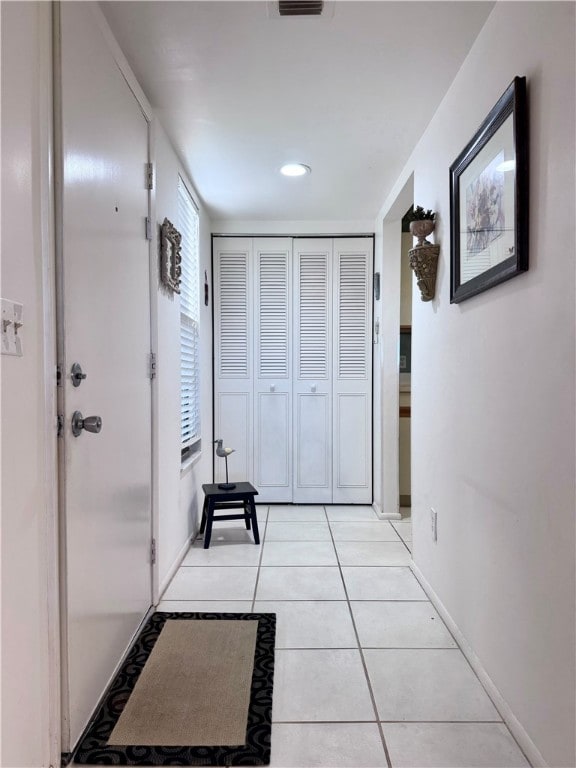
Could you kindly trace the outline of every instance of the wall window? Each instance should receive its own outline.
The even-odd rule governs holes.
[[[199,326],[200,315],[199,298],[199,219],[197,207],[183,180],[179,176],[178,189],[178,228],[182,236],[182,245],[181,249],[182,263],[180,306],[181,372],[181,450],[182,460],[200,448],[200,361],[199,348],[200,341]]]

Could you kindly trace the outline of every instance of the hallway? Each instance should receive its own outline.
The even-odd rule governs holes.
[[[258,506],[262,547],[256,547],[242,521],[215,524],[210,549],[204,551],[201,537],[195,541],[159,604],[159,611],[276,612],[277,628],[271,764],[272,768],[342,768],[483,766],[511,768],[528,764],[475,675],[410,570],[411,524],[409,517],[397,522],[380,521],[370,507],[322,507]]]
[[[513,766],[576,767],[576,408],[576,316],[573,249],[575,194],[576,2],[415,2],[358,2],[326,0],[320,17],[281,17],[279,2],[46,2],[1,2],[2,92],[2,283],[4,346],[1,374],[1,768],[50,768],[67,759],[151,604],[165,610],[274,610],[278,617],[273,766]],[[296,302],[295,259],[262,261],[252,250],[255,279],[215,281],[213,243],[218,238],[280,240],[290,236],[293,249],[304,240],[374,238],[364,274],[365,318],[360,323],[359,279],[334,281],[335,260],[308,262],[306,302]],[[353,453],[340,467],[370,469],[362,498],[323,496],[268,495],[252,456],[262,456],[294,486],[295,472],[260,444],[279,445],[280,420],[291,442],[284,456],[304,456],[294,445],[302,383],[301,416],[326,456]],[[469,213],[472,232],[480,232],[474,211],[492,174],[504,196],[505,227],[491,227],[493,248],[512,266],[529,242],[529,270],[473,296],[453,303],[465,253],[478,260],[460,224]],[[212,441],[220,437],[231,448],[230,481],[250,479],[261,492],[262,547],[256,547],[241,524],[215,526],[213,545],[205,553],[197,537],[205,484],[218,481]],[[401,229],[406,212],[419,206],[434,213],[433,247],[439,252],[434,299],[422,301],[417,279],[401,280],[413,239]],[[363,459],[349,433],[361,409],[334,409],[334,371],[352,395],[360,393],[328,341],[340,332],[351,361],[365,341],[368,428]],[[399,478],[399,424],[407,421],[400,333],[410,341],[411,524],[391,522],[408,491]],[[527,122],[493,120],[513,78],[527,84]],[[230,379],[220,383],[215,350],[224,316],[230,329]],[[298,356],[298,324],[322,341],[322,352]],[[299,380],[299,362],[325,360],[326,376]],[[325,399],[324,429],[309,423],[303,404]],[[487,142],[463,175],[457,158],[481,136]],[[410,319],[403,317],[402,283],[413,298]],[[280,170],[295,161],[305,173],[290,179]],[[230,291],[230,307],[219,313],[220,286]],[[342,487],[358,488],[355,478],[336,476]],[[347,510],[320,504],[374,504]],[[264,506],[296,501],[317,507]],[[325,462],[327,481],[339,462]],[[319,461],[316,447],[301,465]]]

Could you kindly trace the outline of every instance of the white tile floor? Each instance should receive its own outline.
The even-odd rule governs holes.
[[[203,550],[201,539],[194,543],[165,594],[158,610],[172,611],[237,611],[276,612],[277,630],[271,768],[455,768],[528,766],[527,762],[459,649],[410,570],[411,520],[380,521],[370,507],[259,506],[258,513],[262,545],[257,547],[241,522],[215,523],[210,550]]]

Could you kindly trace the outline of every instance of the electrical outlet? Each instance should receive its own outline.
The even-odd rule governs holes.
[[[432,538],[434,542],[437,542],[437,512],[431,507],[431,526]]]

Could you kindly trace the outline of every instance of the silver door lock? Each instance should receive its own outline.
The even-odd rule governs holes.
[[[100,433],[102,426],[102,420],[100,416],[91,416],[84,418],[80,411],[74,411],[72,418],[72,432],[75,437],[77,437],[81,434],[82,430],[88,431],[94,433]]]
[[[83,380],[87,378],[87,374],[83,373],[80,363],[73,363],[71,370],[71,377],[72,383],[74,387],[79,387]]]

